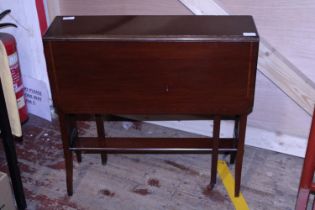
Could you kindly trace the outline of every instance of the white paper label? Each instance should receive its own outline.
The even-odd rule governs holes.
[[[16,52],[14,53],[9,56],[8,55],[9,66],[12,67],[12,66],[17,64],[18,60],[17,53]]]
[[[243,32],[243,36],[257,36],[255,32]]]
[[[23,95],[22,97],[21,97],[17,99],[17,103],[18,109],[19,109],[25,106],[25,100]]]
[[[50,109],[49,98],[47,88],[44,82],[41,81],[30,77],[23,77],[23,80],[25,88],[25,98],[27,105],[29,113],[33,114],[37,116],[45,119],[51,121],[51,114]]]
[[[75,20],[75,17],[73,16],[66,16],[68,17],[63,17],[63,20]]]

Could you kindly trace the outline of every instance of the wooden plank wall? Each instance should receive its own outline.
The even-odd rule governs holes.
[[[299,26],[299,21],[294,19],[290,14],[296,14],[295,9],[294,0],[275,2],[271,0],[262,1],[238,0],[218,0],[217,2],[225,9],[234,14],[249,14],[254,15],[259,31],[267,41],[270,41],[275,48],[301,69],[307,76],[312,77],[315,73],[310,71],[315,61],[312,57],[314,54],[315,47],[312,47],[311,33],[306,26],[311,27],[315,26],[313,17],[313,26],[306,21],[303,26]],[[249,120],[250,125],[269,130],[275,131],[279,134],[283,133],[305,137],[308,135],[311,117],[297,105],[265,76],[258,72],[255,105],[254,111]],[[118,0],[114,1],[106,0],[93,0],[89,1],[77,0],[59,0],[60,15],[89,15],[140,14],[147,15],[151,14],[160,15],[191,15],[191,12],[177,0],[161,0],[157,1],[151,0]],[[308,12],[314,8],[311,1],[307,0],[308,3],[298,4],[298,11],[301,13]],[[301,21],[308,19],[310,14],[301,16]],[[309,43],[308,49],[304,48],[305,43]],[[301,40],[305,37],[306,41]]]

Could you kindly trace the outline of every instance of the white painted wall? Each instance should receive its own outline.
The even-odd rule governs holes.
[[[44,55],[43,48],[36,7],[35,0],[0,0],[0,11],[3,11],[7,9],[11,9],[11,13],[0,22],[11,22],[16,24],[19,28],[9,28],[1,29],[0,33],[1,32],[6,32],[14,35],[17,41],[17,45],[19,56],[21,70],[23,78],[24,76],[31,77],[44,82],[49,90],[49,85]]]
[[[296,69],[300,72],[299,75],[304,74],[302,77],[314,88],[315,78],[315,73],[314,69],[315,61],[315,0],[304,0],[298,4],[295,0],[276,1],[270,0],[258,1],[260,0],[214,0],[230,14],[239,15],[253,15],[260,35],[281,55]],[[302,137],[307,138],[309,133],[311,122],[311,115],[305,112],[274,84],[270,81],[262,74],[258,74],[256,86],[255,107],[253,112],[249,120],[249,124],[263,129],[272,130],[287,134],[296,135]],[[305,92],[303,98],[307,98],[313,96],[313,91]],[[294,83],[290,83],[290,88],[295,89]],[[312,112],[313,102],[309,103]],[[298,90],[297,95],[302,94],[302,91]],[[274,65],[274,69],[279,68],[279,66]],[[291,77],[286,72],[286,78]],[[296,87],[301,88],[301,84]]]

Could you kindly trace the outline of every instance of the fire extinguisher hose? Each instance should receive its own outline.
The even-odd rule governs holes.
[[[19,116],[18,107],[16,101],[16,96],[14,91],[13,82],[11,75],[7,58],[7,54],[4,46],[1,40],[0,43],[0,77],[1,83],[3,90],[9,117],[10,124],[13,136],[21,137],[22,136],[22,132],[20,120]]]

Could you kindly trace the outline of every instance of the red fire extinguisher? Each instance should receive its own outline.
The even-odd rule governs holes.
[[[20,68],[19,66],[18,55],[17,51],[15,38],[11,34],[5,33],[0,33],[0,39],[3,43],[5,47],[8,56],[9,66],[11,73],[13,81],[14,90],[16,95],[18,109],[21,123],[23,123],[27,121],[28,117],[27,105],[26,104],[24,94],[24,88],[22,80]],[[10,23],[2,23],[4,24],[0,24],[0,28],[3,27],[9,26],[13,26],[17,27],[14,24]],[[6,14],[10,13],[10,10],[7,10],[0,14],[0,19],[4,17]]]

